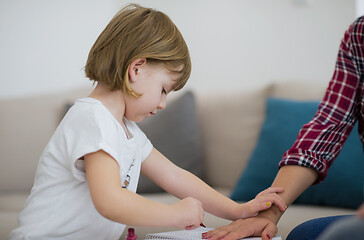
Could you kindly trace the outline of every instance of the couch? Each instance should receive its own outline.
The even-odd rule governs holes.
[[[266,116],[267,98],[277,98],[298,101],[318,100],[322,97],[327,84],[295,80],[288,81],[275,81],[239,89],[234,89],[229,92],[213,92],[205,90],[192,90],[187,88],[171,95],[166,109],[149,120],[139,125],[143,129],[156,147],[173,161],[178,158],[176,164],[189,170],[199,176],[220,192],[228,196],[239,187],[246,188],[241,183],[242,177],[248,166],[253,164],[252,156],[262,151],[256,149],[262,135],[263,126],[267,123]],[[17,226],[17,218],[32,187],[34,175],[39,157],[42,151],[62,117],[75,99],[85,96],[90,92],[91,87],[83,87],[78,89],[18,98],[0,99],[0,151],[1,155],[0,164],[0,239],[6,239],[11,230]],[[278,223],[279,234],[284,240],[292,228],[300,223],[312,218],[334,215],[351,214],[355,213],[355,206],[348,206],[328,203],[321,200],[317,202],[303,202],[291,205]],[[150,199],[166,203],[174,203],[177,199],[155,186],[146,179],[141,179],[139,193]],[[149,232],[156,232],[176,230],[170,227],[158,228],[127,226],[135,228],[140,240]],[[231,222],[206,213],[204,224],[209,227],[218,227]],[[272,159],[273,165],[264,171],[254,175],[258,179],[267,172],[271,172],[271,178],[276,173],[278,159]],[[249,189],[257,187],[260,180],[253,179]],[[265,181],[266,186],[259,187],[268,187],[270,179]]]

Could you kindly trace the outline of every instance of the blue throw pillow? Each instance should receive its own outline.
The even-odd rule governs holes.
[[[266,118],[262,127],[259,139],[246,168],[239,180],[231,196],[234,201],[247,201],[252,199],[261,191],[269,187],[273,181],[278,171],[278,164],[284,152],[290,148],[294,142],[301,127],[311,119],[317,110],[319,102],[303,102],[273,98],[268,98],[266,108]],[[321,183],[310,187],[294,202],[298,204],[306,204],[332,206],[356,209],[363,201],[364,165],[364,161],[363,146],[359,138],[357,130],[357,126],[355,126],[344,145],[342,150],[332,166],[329,170],[327,178]]]

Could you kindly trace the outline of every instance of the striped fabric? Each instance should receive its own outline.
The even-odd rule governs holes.
[[[323,181],[327,175],[327,171],[342,149],[343,145],[358,119],[359,126],[359,134],[362,142],[364,142],[364,134],[363,129],[364,125],[364,86],[363,82],[364,60],[364,16],[357,19],[347,30],[341,42],[333,76],[331,80],[324,96],[313,119],[302,127],[295,142],[291,148],[285,152],[279,165],[279,167],[286,165],[299,165],[315,169],[319,174],[319,178],[316,183]]]

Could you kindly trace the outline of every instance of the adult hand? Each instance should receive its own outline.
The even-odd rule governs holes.
[[[244,219],[240,219],[233,222],[228,225],[220,227],[203,234],[204,239],[214,240],[218,239],[225,240],[234,240],[246,237],[254,236],[258,236],[262,237],[262,240],[270,240],[274,236],[275,236],[277,232],[277,228],[276,224],[264,217],[257,216],[250,218]]]

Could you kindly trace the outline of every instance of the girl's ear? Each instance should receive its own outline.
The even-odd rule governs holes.
[[[139,71],[141,67],[143,67],[146,63],[146,59],[144,58],[140,58],[142,59],[137,59],[135,60],[130,64],[128,72],[129,72],[129,80],[130,82],[134,82],[136,80],[138,75],[139,75]]]

